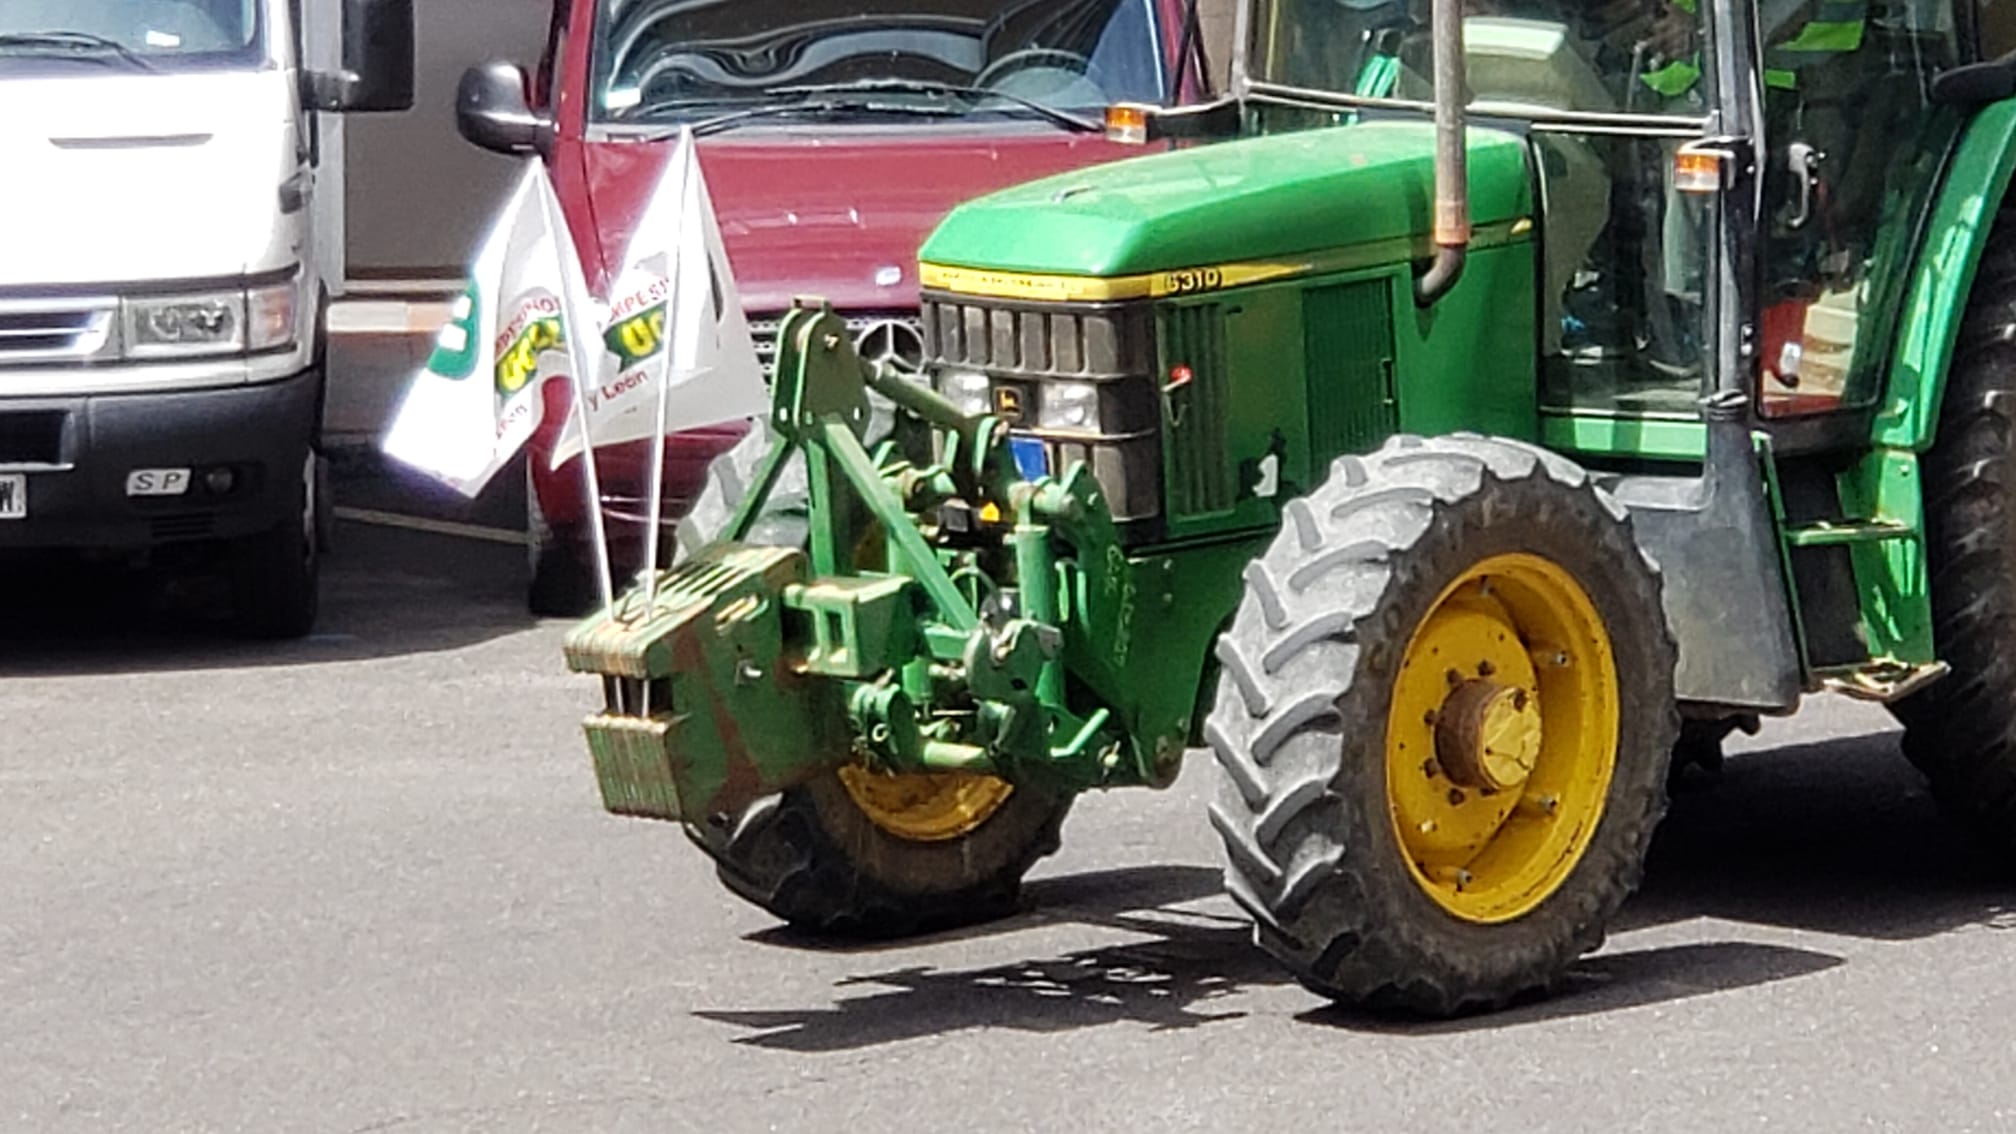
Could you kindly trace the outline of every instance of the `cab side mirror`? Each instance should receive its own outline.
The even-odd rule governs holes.
[[[1935,103],[1970,109],[2006,99],[2016,94],[2016,51],[1995,59],[1960,66],[1941,72],[1932,78],[1928,96]]]
[[[457,128],[464,139],[479,147],[504,155],[524,155],[543,151],[552,132],[551,118],[529,108],[525,93],[525,74],[516,64],[494,61],[467,69],[458,86],[456,105]]]
[[[413,0],[342,0],[342,70],[335,72],[309,72],[304,75],[304,100],[310,109],[335,112],[394,112],[410,110],[415,103],[415,21]]]

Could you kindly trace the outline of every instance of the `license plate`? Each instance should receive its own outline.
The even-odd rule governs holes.
[[[129,472],[126,484],[126,493],[129,497],[180,496],[188,492],[191,481],[191,474],[189,468],[162,468],[158,469],[136,469]]]
[[[1047,449],[1043,440],[1035,437],[1012,436],[1009,440],[1010,450],[1018,472],[1026,480],[1033,481],[1049,474]]]
[[[0,474],[0,520],[15,519],[25,519],[27,515],[27,479],[25,474]]]

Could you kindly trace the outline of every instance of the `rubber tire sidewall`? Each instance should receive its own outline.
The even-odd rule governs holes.
[[[1485,990],[1451,1000],[1398,986],[1365,998],[1374,1007],[1441,1013],[1496,1006],[1519,994],[1544,990],[1577,957],[1601,944],[1603,924],[1641,879],[1648,831],[1664,813],[1672,730],[1658,726],[1674,716],[1670,670],[1659,674],[1666,657],[1654,645],[1668,634],[1660,608],[1646,606],[1619,578],[1639,559],[1636,547],[1625,541],[1601,552],[1602,539],[1568,538],[1570,531],[1504,516],[1478,528],[1457,519],[1472,500],[1442,514],[1409,557],[1404,599],[1380,610],[1382,636],[1366,645],[1354,685],[1338,708],[1343,720],[1376,721],[1378,726],[1348,733],[1336,788],[1341,830],[1358,833],[1357,845],[1392,867],[1362,873],[1359,886],[1318,894],[1311,904],[1343,900],[1364,908],[1365,917],[1410,946],[1433,983]],[[1512,921],[1490,925],[1463,921],[1442,908],[1421,887],[1408,869],[1389,810],[1384,720],[1401,654],[1445,586],[1477,561],[1506,552],[1538,554],[1568,571],[1583,588],[1609,631],[1619,682],[1619,743],[1602,819],[1574,869],[1539,907]],[[1589,499],[1569,497],[1576,536],[1617,527]],[[1319,958],[1311,985],[1329,995],[1341,990]],[[1475,500],[1487,516],[1495,510],[1489,485]]]
[[[332,505],[328,493],[329,479],[326,457],[310,447],[300,459],[300,470],[291,479],[294,515],[273,528],[235,542],[229,550],[227,568],[230,581],[233,630],[246,637],[275,640],[300,638],[312,633],[319,615],[321,550],[320,534],[331,524]]]
[[[1667,769],[1679,726],[1672,685],[1677,652],[1665,621],[1657,568],[1635,543],[1627,514],[1572,462],[1523,442],[1459,435],[1435,440],[1397,436],[1371,456],[1340,458],[1317,491],[1286,506],[1289,523],[1247,572],[1247,593],[1218,649],[1223,674],[1205,731],[1222,772],[1210,815],[1227,847],[1227,888],[1255,918],[1257,940],[1311,988],[1334,999],[1439,1016],[1495,1006],[1553,983],[1579,955],[1599,945],[1609,919],[1640,880],[1653,829],[1664,812]],[[1475,564],[1504,553],[1536,553],[1573,575],[1606,623],[1619,683],[1619,747],[1602,817],[1576,866],[1540,906],[1511,921],[1488,925],[1460,920],[1426,893],[1404,856],[1390,811],[1385,740],[1393,686],[1410,641],[1448,585]]]
[[[599,605],[599,589],[592,570],[584,560],[582,542],[569,530],[550,527],[539,502],[530,456],[526,457],[525,473],[528,584],[526,595],[528,612],[541,617],[578,618],[592,613]]]

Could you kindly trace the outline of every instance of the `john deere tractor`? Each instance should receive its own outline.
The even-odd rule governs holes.
[[[921,374],[864,364],[832,312],[808,299],[783,323],[768,427],[726,458],[680,536],[680,557],[570,635],[570,666],[601,677],[607,705],[586,727],[608,809],[683,824],[732,890],[788,922],[820,931],[894,935],[1002,913],[1083,790],[1172,782],[1189,748],[1209,747],[1219,783],[1207,817],[1225,844],[1225,882],[1266,948],[1308,986],[1334,998],[1433,1014],[1483,1009],[1547,986],[1593,946],[1639,878],[1675,759],[1712,760],[1723,735],[1825,690],[1891,704],[1906,725],[1904,747],[1951,810],[2006,854],[2016,844],[2016,560],[2016,215],[2003,204],[2016,160],[2016,67],[1993,9],[1939,0],[1710,0],[1606,6],[1491,0],[1247,0],[1240,10],[1230,99],[1187,111],[1111,108],[1109,134],[1155,152],[1001,192],[955,210],[921,250],[927,361]]]

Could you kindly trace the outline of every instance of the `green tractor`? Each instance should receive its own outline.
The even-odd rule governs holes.
[[[923,247],[924,373],[866,365],[831,312],[808,299],[784,321],[768,427],[727,457],[680,535],[680,557],[570,635],[569,666],[602,677],[607,705],[586,727],[607,809],[681,823],[734,891],[796,926],[888,936],[1001,914],[1083,790],[1171,783],[1188,749],[1207,745],[1219,770],[1208,818],[1226,848],[1225,882],[1265,947],[1309,987],[1337,999],[1433,1015],[1488,1008],[1548,986],[1600,938],[1640,876],[1675,760],[1714,760],[1722,736],[1826,690],[1890,704],[1906,724],[1905,748],[1949,808],[2005,853],[2016,841],[2016,529],[2016,207],[2003,209],[2016,159],[2016,65],[1990,8],[1928,0],[1730,0],[1577,8],[1548,1],[1245,0],[1227,101],[1177,112],[1114,107],[1112,136],[1172,147],[998,193],[955,210]]]

